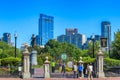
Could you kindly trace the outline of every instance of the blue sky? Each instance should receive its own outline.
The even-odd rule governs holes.
[[[118,0],[0,0],[0,36],[1,38],[4,32],[8,32],[11,33],[12,42],[14,42],[14,35],[15,31],[18,35],[17,43],[19,48],[21,44],[25,42],[30,43],[30,39],[32,35],[33,34],[37,35],[38,33],[38,24],[39,14],[42,13],[49,15],[54,17],[54,38],[62,34],[65,34],[65,28],[78,28],[79,33],[84,34],[88,37],[94,33],[100,35],[101,33],[101,27],[100,25],[101,21],[110,21],[111,23],[112,33],[112,41],[113,39],[113,32],[116,32],[118,28],[119,30],[120,28],[120,5],[120,1]]]

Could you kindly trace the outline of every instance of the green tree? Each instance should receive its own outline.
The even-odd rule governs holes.
[[[53,59],[54,58],[56,60],[61,59],[61,55],[62,53],[66,53],[67,57],[67,58],[72,59],[73,58],[77,60],[79,59],[79,58],[82,54],[81,53],[82,51],[78,48],[75,46],[71,44],[69,44],[65,42],[63,42],[61,43],[55,40],[49,40],[46,44],[44,50],[44,51],[49,53],[50,55],[50,57],[51,55]]]
[[[15,53],[15,47],[13,47],[9,45],[5,42],[0,41],[0,58],[10,57],[14,57]],[[18,48],[16,49],[17,57],[21,57],[21,54]]]
[[[91,57],[93,57],[93,43],[91,41],[88,45],[88,55]],[[99,43],[100,45],[99,41],[95,41],[94,44],[94,55],[96,56],[97,51],[98,53],[99,47]]]
[[[120,30],[118,30],[115,35],[115,38],[113,42],[112,43],[112,52],[111,57],[116,59],[120,59]]]
[[[3,51],[3,49],[0,49],[0,55]]]
[[[82,56],[82,50],[81,50],[77,48],[76,47],[75,52],[73,55],[73,59],[74,57],[75,61],[79,61],[80,60],[80,56]]]
[[[61,46],[59,42],[55,40],[53,40],[52,39],[48,41],[45,46],[44,51],[50,53],[51,56],[54,57],[59,58],[59,56],[61,52]]]
[[[37,58],[38,65],[43,65],[43,61],[40,55],[38,55]]]
[[[46,57],[48,57],[48,60],[51,61],[53,59],[50,55],[49,53],[44,53],[40,55],[41,58],[44,63],[46,59]]]
[[[84,57],[88,57],[89,55],[88,54],[88,50],[86,49],[81,51],[81,56]]]

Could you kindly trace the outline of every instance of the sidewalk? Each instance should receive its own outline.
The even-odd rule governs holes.
[[[45,78],[47,79],[41,78],[33,78],[27,79],[15,78],[0,78],[0,80],[89,80],[86,78],[80,78],[82,79],[76,78],[77,79],[71,78]],[[120,77],[106,77],[104,78],[93,78],[93,80],[120,80]]]

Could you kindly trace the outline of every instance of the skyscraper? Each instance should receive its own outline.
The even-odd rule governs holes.
[[[38,45],[40,45],[40,40],[39,35],[36,35],[36,45],[40,46]]]
[[[39,34],[37,38],[38,39],[40,40],[36,42],[38,43],[36,44],[42,45],[40,46],[44,46],[50,39],[53,39],[54,35],[53,36],[54,32],[54,17],[43,14],[40,14],[39,23]]]
[[[107,46],[108,50],[107,51],[109,50],[110,51],[111,38],[111,23],[108,21],[104,21],[102,22],[101,23],[101,37],[106,38],[107,38]]]
[[[8,44],[11,45],[11,34],[9,33],[4,33],[3,35],[3,39],[2,40]]]
[[[57,40],[60,42],[64,42],[75,45],[77,47],[83,49],[85,41],[85,35],[81,34],[78,33],[78,29],[74,28],[76,29],[66,29],[66,34],[65,35],[61,35],[57,37]]]
[[[67,27],[66,31],[66,35],[77,34],[78,33],[78,29],[74,28],[75,29],[70,28],[68,29]]]
[[[101,36],[105,38],[107,38],[107,45],[109,45],[111,41],[111,23],[107,21],[103,21],[102,23],[101,21]]]
[[[94,36],[94,42],[99,41],[100,43],[100,40],[101,36],[99,35],[91,35],[91,36],[87,38],[86,45],[87,48],[90,42],[91,44],[92,40],[92,36]]]

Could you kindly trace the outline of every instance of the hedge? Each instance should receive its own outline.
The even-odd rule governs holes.
[[[83,57],[82,61],[84,62],[82,63],[94,63],[96,59],[95,58],[87,57]]]
[[[8,66],[9,65],[18,66],[21,61],[21,58],[7,57],[9,58],[4,58],[0,60],[1,62],[0,61],[1,65],[2,66]]]
[[[104,61],[107,66],[120,66],[120,60],[109,58],[104,58]]]

